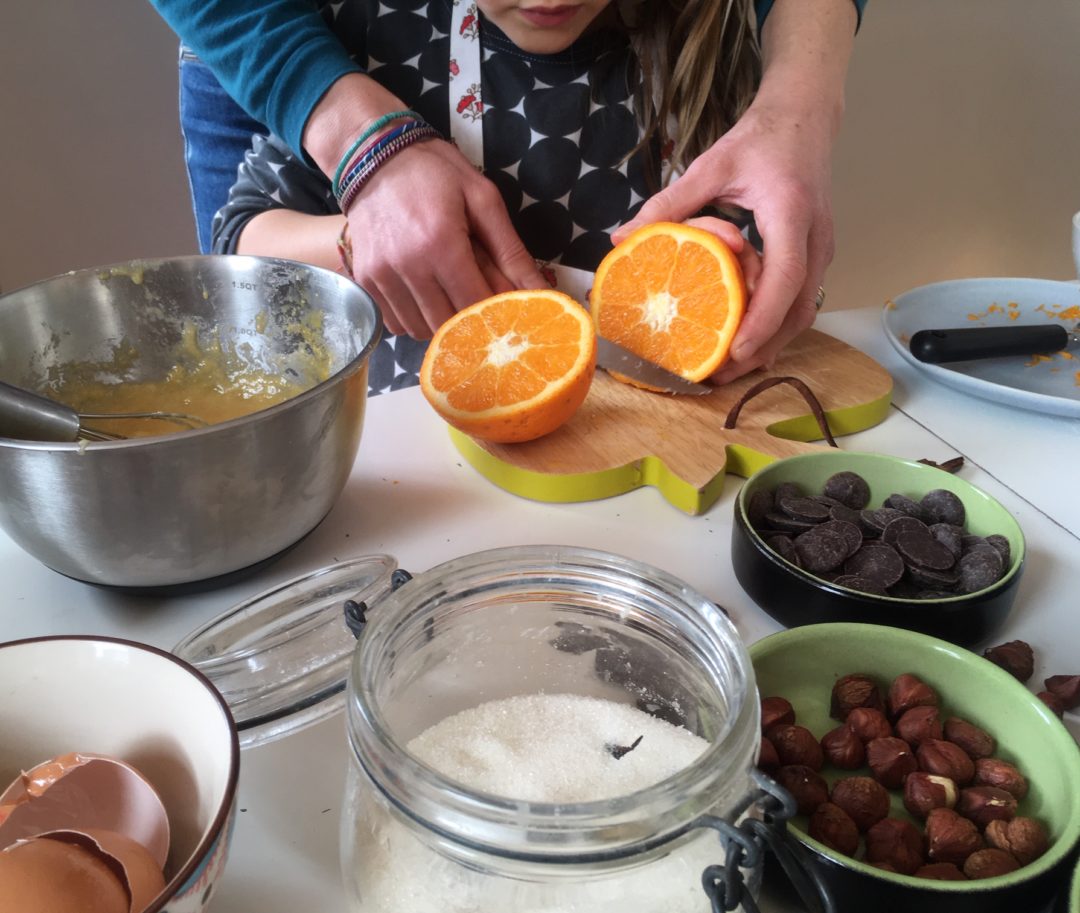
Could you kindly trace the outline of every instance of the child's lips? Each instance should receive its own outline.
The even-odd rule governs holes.
[[[532,25],[543,28],[549,28],[561,26],[573,18],[579,7],[572,5],[560,5],[558,6],[539,6],[519,8],[519,13]]]

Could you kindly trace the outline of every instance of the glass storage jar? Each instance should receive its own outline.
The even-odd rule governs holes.
[[[716,605],[664,571],[613,554],[573,547],[533,546],[505,548],[466,556],[426,571],[371,605],[352,660],[346,702],[350,755],[342,818],[342,871],[352,913],[707,913],[715,907],[703,887],[703,871],[724,861],[724,841],[715,824],[744,816],[755,788],[752,772],[759,740],[759,706],[750,658],[733,625]],[[528,695],[573,695],[626,704],[684,728],[708,743],[695,761],[660,781],[627,794],[563,804],[520,800],[467,787],[419,759],[409,746],[416,737],[455,714],[490,702]],[[535,736],[538,752],[548,735],[538,727]]]

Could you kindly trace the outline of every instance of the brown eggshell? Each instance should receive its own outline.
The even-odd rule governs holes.
[[[142,913],[165,887],[165,880],[162,871],[145,847],[125,835],[108,831],[91,831],[59,830],[40,835],[41,840],[45,838],[66,842],[103,856],[114,872],[119,871],[131,898],[130,913]]]
[[[80,846],[45,838],[34,838],[14,844],[0,853],[0,913],[128,913],[130,907],[129,896],[117,875],[99,855]]]
[[[0,806],[12,805],[6,818],[0,820],[0,848],[41,833],[62,829],[82,831],[112,831],[125,835],[146,847],[160,869],[164,867],[170,839],[167,814],[155,789],[136,769],[121,761],[107,757],[80,753],[60,756],[40,764],[23,774],[0,795]]]

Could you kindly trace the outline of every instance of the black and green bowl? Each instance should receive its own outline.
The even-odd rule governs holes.
[[[751,645],[750,651],[760,695],[787,697],[796,711],[796,721],[820,737],[838,724],[829,716],[831,689],[838,676],[855,672],[871,674],[885,687],[900,673],[915,673],[937,691],[944,712],[961,717],[990,732],[998,742],[995,755],[1013,763],[1026,775],[1030,790],[1020,803],[1020,814],[1040,820],[1050,833],[1051,846],[1042,857],[1012,873],[988,879],[957,882],[937,881],[890,873],[837,852],[808,836],[806,817],[795,817],[787,827],[797,851],[831,893],[837,910],[892,913],[1039,913],[1067,886],[1080,837],[1080,748],[1060,720],[1031,692],[1002,669],[964,648],[914,632],[880,626],[841,623],[806,626],[774,634]],[[830,783],[841,776],[868,775],[869,770],[839,771],[826,768],[821,773]],[[892,817],[907,817],[899,791],[893,791]]]
[[[932,466],[882,454],[832,450],[781,459],[767,465],[747,480],[735,501],[732,546],[733,565],[737,581],[763,610],[787,627],[828,622],[860,622],[882,624],[918,631],[966,646],[984,640],[1003,623],[1013,606],[1024,564],[1025,542],[1018,522],[1001,503],[964,479]],[[894,493],[917,500],[934,488],[952,491],[965,504],[967,532],[981,536],[1000,534],[1009,541],[1011,559],[1003,577],[980,591],[930,599],[889,596],[854,591],[813,574],[780,556],[768,545],[751,523],[748,507],[754,492],[775,489],[781,482],[797,483],[805,493],[820,493],[826,480],[840,471],[852,471],[863,477],[870,486],[870,505],[877,506]]]

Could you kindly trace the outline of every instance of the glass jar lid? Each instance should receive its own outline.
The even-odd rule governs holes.
[[[237,726],[241,747],[250,747],[279,738],[325,719],[343,707],[347,676],[357,637],[347,622],[345,602],[373,605],[395,587],[396,560],[388,555],[369,555],[336,564],[293,579],[245,600],[185,637],[172,651],[208,677],[229,705]]]

